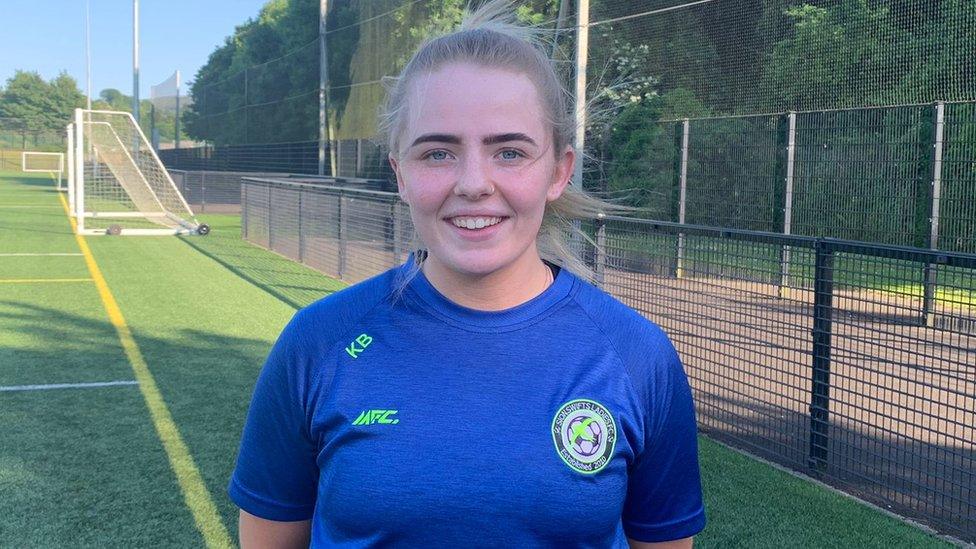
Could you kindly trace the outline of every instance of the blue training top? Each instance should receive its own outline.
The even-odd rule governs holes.
[[[312,520],[312,546],[554,546],[627,547],[626,536],[641,541],[665,541],[693,536],[705,526],[697,453],[696,426],[690,389],[675,350],[661,329],[607,294],[562,268],[548,290],[522,305],[496,313],[462,308],[439,293],[420,272],[397,298],[393,297],[409,263],[325,298],[298,312],[277,340],[258,380],[229,489],[232,500],[252,515],[278,521]]]

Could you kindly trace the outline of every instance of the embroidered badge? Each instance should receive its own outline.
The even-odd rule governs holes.
[[[595,401],[587,399],[577,399],[563,404],[554,416],[551,430],[556,450],[562,460],[573,469],[583,474],[593,474],[604,468],[609,461],[613,453],[617,436],[617,431],[614,419],[606,407]]]

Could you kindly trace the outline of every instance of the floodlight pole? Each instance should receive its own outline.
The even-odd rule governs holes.
[[[175,122],[174,120],[175,128],[175,150],[179,150],[180,146],[180,74],[178,69],[176,72],[176,80],[175,85],[176,85],[175,114]]]
[[[320,57],[319,70],[320,75],[319,84],[319,121],[318,144],[318,175],[325,175],[326,145],[329,141],[327,126],[327,81],[328,71],[326,38],[327,22],[328,0],[319,0],[319,53]],[[334,170],[335,164],[334,159],[331,163],[333,177],[335,175]],[[335,158],[332,153],[330,160]]]
[[[133,117],[138,125],[140,121],[139,94],[139,0],[133,0],[133,84],[132,111]]]
[[[586,117],[586,77],[588,50],[588,34],[589,0],[577,0],[577,25],[575,91],[575,114],[576,132],[574,144],[577,153],[572,183],[577,189],[582,190],[583,186],[583,154],[585,143]]]
[[[86,0],[86,43],[85,47],[86,51],[86,63],[85,72],[86,76],[87,96],[86,106],[87,110],[91,111],[92,94],[91,71],[91,59],[90,36],[90,0]]]

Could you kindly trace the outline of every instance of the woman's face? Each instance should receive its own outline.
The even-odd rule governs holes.
[[[407,104],[408,119],[400,139],[399,155],[390,155],[402,199],[409,204],[414,226],[428,250],[430,266],[469,276],[482,276],[514,268],[513,273],[538,260],[535,240],[541,225],[546,203],[560,197],[573,170],[574,156],[571,147],[554,155],[551,126],[545,119],[535,84],[524,74],[458,62],[412,81]]]

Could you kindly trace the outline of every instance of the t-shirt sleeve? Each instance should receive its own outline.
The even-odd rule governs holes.
[[[309,433],[310,421],[306,414],[309,379],[309,354],[302,343],[301,312],[285,329],[274,346],[257,381],[244,428],[236,465],[228,488],[231,499],[244,511],[264,519],[280,521],[294,521],[311,519],[314,509],[318,477],[316,458],[316,446]]]
[[[623,514],[623,526],[628,537],[638,541],[657,542],[688,538],[704,529],[705,521],[697,448],[697,434],[694,408],[690,388],[679,358],[672,345],[662,333],[650,363],[653,367],[644,378],[641,398],[645,400],[646,412],[644,447],[629,471],[628,489]]]

